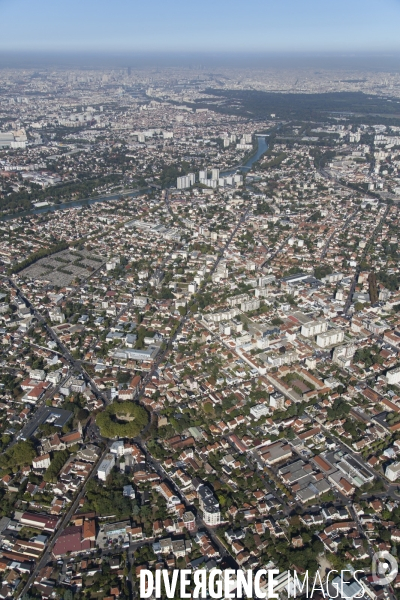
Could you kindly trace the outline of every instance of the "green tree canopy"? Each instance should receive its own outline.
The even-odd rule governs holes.
[[[104,411],[98,414],[96,418],[96,422],[100,429],[102,437],[113,438],[118,437],[122,438],[126,437],[129,438],[136,437],[140,432],[148,423],[148,415],[145,409],[133,402],[128,402],[122,403],[116,402],[107,407]]]
[[[16,444],[9,449],[6,453],[0,456],[0,466],[4,468],[10,467],[14,468],[18,466],[31,464],[32,460],[36,455],[36,451],[32,441],[29,440],[25,441],[21,441]]]

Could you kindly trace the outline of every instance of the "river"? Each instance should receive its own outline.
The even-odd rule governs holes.
[[[89,198],[53,205],[44,206],[15,214],[7,215],[0,218],[0,221],[10,221],[21,217],[35,215],[78,207],[91,205],[100,202],[116,201],[122,197],[135,197],[150,190],[150,188],[147,188],[127,193],[111,194],[93,198]],[[245,172],[249,171],[254,163],[258,161],[261,157],[268,149],[268,144],[265,135],[256,135],[257,139],[257,149],[255,153],[250,156],[244,164],[221,172],[221,176],[229,176],[240,171]]]
[[[268,149],[268,145],[267,141],[266,136],[257,134],[257,149],[255,153],[251,155],[245,163],[236,167],[227,170],[221,171],[221,176],[228,176],[233,174],[239,171],[246,172],[250,170],[254,163],[256,163],[261,157]]]
[[[99,197],[89,198],[68,202],[31,209],[32,210],[16,213],[18,214],[7,215],[0,218],[0,221],[7,221],[26,216],[41,214],[61,210],[65,210],[69,208],[74,208],[91,205],[99,202],[112,201],[118,200],[122,197],[135,197],[141,194],[149,192],[150,188],[143,189],[130,192],[123,192],[116,194],[111,194]]]

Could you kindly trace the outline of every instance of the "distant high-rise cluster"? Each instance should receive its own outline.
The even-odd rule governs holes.
[[[196,177],[194,173],[189,173],[188,175],[180,177],[177,178],[177,189],[185,189],[189,188],[193,185],[195,184]]]
[[[199,171],[198,183],[211,188],[230,186],[243,183],[243,176],[239,174],[230,175],[224,177],[220,177],[220,170],[214,167],[211,171],[211,177],[209,177],[209,172],[206,170]],[[188,189],[196,183],[196,175],[193,173],[189,173],[188,175],[177,178],[177,189]]]
[[[242,138],[237,142],[238,137],[235,133],[228,136],[223,136],[222,140],[224,148],[228,147],[232,144],[236,144],[236,149],[252,149],[252,142],[253,136],[250,132],[250,134],[243,134]]]
[[[207,170],[200,171],[199,176],[199,183],[205,185],[209,187],[217,187],[219,184],[220,174],[220,170],[217,168],[215,168],[211,170],[211,177],[209,180]]]

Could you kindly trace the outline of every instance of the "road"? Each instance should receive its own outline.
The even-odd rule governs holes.
[[[266,267],[283,249],[289,240],[294,235],[294,231],[292,230],[290,234],[290,235],[285,238],[274,252],[268,258],[262,265],[262,268]]]
[[[101,398],[104,404],[107,404],[107,398],[100,392],[79,361],[75,359],[53,330],[29,300],[25,297],[16,283],[8,278],[9,283],[17,290],[19,296],[31,310],[38,321],[46,330],[48,334],[57,344],[63,356],[70,364],[74,372],[79,373],[91,388],[96,397]],[[96,466],[103,458],[110,447],[107,446],[91,472],[88,478],[77,494],[70,508],[64,516],[60,525],[50,542],[45,552],[25,585],[21,595],[27,592],[32,584],[38,571],[50,560],[52,550],[57,540],[79,506],[79,501],[83,497],[88,483],[96,475]],[[140,401],[146,384],[157,371],[160,364],[166,357],[171,348],[174,341],[186,323],[193,315],[189,306],[187,314],[182,316],[175,332],[168,341],[167,348],[159,354],[151,370],[143,379],[141,387],[136,396],[136,400]],[[193,302],[200,297],[206,287],[208,280],[215,272],[238,231],[245,221],[251,210],[249,206],[241,215],[224,246],[218,251],[216,259],[207,279],[202,282],[197,293],[192,297]],[[148,464],[164,480],[166,481],[180,498],[181,493],[175,482],[168,473],[164,471],[160,463],[148,451],[144,438],[151,423],[147,427],[136,441],[144,453]],[[198,512],[196,516],[196,522],[199,528],[205,531],[217,548],[222,557],[232,557],[216,535],[215,530],[207,525]],[[289,507],[275,490],[270,486],[268,482],[264,481],[267,489],[281,500],[286,514],[290,511]],[[133,304],[133,298],[118,314],[115,319],[116,322]],[[290,236],[281,243],[270,260],[280,252],[293,232]],[[168,254],[155,273],[160,272],[168,259]],[[183,502],[187,508],[195,509],[183,498]],[[168,193],[166,195],[166,203],[170,211]],[[38,421],[41,415],[37,414],[34,419]],[[98,435],[93,427],[93,437]],[[29,425],[34,427],[35,421]]]
[[[135,399],[139,401],[144,393],[144,389],[146,385],[157,371],[160,364],[165,358],[172,347],[173,342],[174,342],[189,318],[193,316],[191,309],[189,308],[186,314],[182,316],[175,332],[168,340],[166,349],[157,356],[152,368],[142,380],[140,388],[136,394]],[[250,211],[249,207],[242,215],[222,249],[220,249],[217,255],[217,258],[208,276],[210,279],[215,272],[220,262],[236,234],[241,226],[245,221]],[[193,300],[195,301],[197,297],[199,297],[208,283],[204,279],[195,295],[194,293]]]
[[[142,442],[137,442],[146,456],[147,462],[154,470],[158,474],[162,480],[167,481],[170,486],[178,497],[182,499],[185,507],[196,513],[196,522],[198,529],[205,530],[210,538],[217,547],[221,557],[228,557],[232,558],[217,536],[214,529],[208,526],[204,521],[199,513],[190,505],[182,494],[175,482],[156,459],[152,457],[152,456],[147,449],[146,445]]]
[[[359,262],[356,267],[352,282],[350,288],[349,293],[347,297],[344,309],[344,314],[347,314],[351,305],[356,286],[358,281],[358,277],[361,271],[361,266],[371,248],[371,246],[378,233],[379,233],[383,225],[390,210],[390,206],[387,206],[385,211],[377,225],[373,231],[369,239],[367,244],[364,249]]]
[[[161,465],[149,452],[144,441],[144,437],[147,432],[143,431],[140,437],[134,440],[141,448],[146,457],[147,462],[162,479],[167,481],[176,494],[181,498],[181,493],[176,484],[169,474],[164,471]],[[147,374],[142,383],[142,385],[136,396],[136,400],[140,401],[146,384],[157,370],[160,363],[166,356],[171,346],[187,321],[192,315],[190,308],[186,315],[182,316],[180,322],[174,335],[169,339],[167,348],[158,356],[151,371]],[[250,211],[250,208],[244,211],[224,246],[218,253],[218,255],[209,275],[210,278],[215,272],[220,262],[242,224],[244,223]],[[218,549],[221,557],[228,557],[233,560],[232,556],[227,551],[225,547],[218,538],[213,528],[207,526],[200,514],[197,514],[196,521],[198,527],[205,530],[210,538]],[[204,279],[198,291],[194,296],[194,300],[201,294],[207,283]],[[182,499],[186,507],[193,509],[187,502],[185,498]]]
[[[20,597],[27,593],[33,583],[38,572],[49,562],[54,545],[64,529],[69,523],[73,515],[77,510],[79,503],[85,492],[87,484],[96,474],[96,467],[108,452],[109,444],[104,451],[92,470],[90,475],[76,496],[70,508],[63,518],[61,523],[51,540],[45,552],[35,568],[21,592]],[[50,336],[58,345],[64,358],[69,362],[74,370],[79,372],[90,386],[97,397],[101,397],[105,405],[108,401],[99,390],[83,368],[80,362],[74,359],[68,350],[45,320],[32,304],[23,294],[15,282],[7,278],[10,285],[16,289],[20,298],[25,302],[39,322],[46,330]],[[140,446],[146,457],[147,462],[159,475],[162,479],[168,482],[180,498],[180,491],[173,480],[162,468],[160,464],[151,455],[147,449],[143,439],[151,425],[151,421],[135,442]],[[140,401],[146,384],[157,370],[160,363],[165,358],[177,336],[186,322],[192,315],[190,310],[181,319],[174,335],[169,339],[167,348],[158,356],[151,370],[144,379],[141,387],[135,398]],[[241,216],[225,245],[220,251],[210,273],[210,278],[214,273],[237,232],[246,219],[250,209],[249,207]],[[202,518],[198,513],[196,520],[198,527],[205,530],[210,538],[218,549],[221,557],[229,557],[233,559],[216,535],[214,530],[205,524]],[[29,430],[34,431],[40,419],[41,412],[39,410],[29,424]],[[203,281],[195,297],[203,291],[207,281]],[[129,304],[118,314],[116,320],[128,309]],[[131,565],[130,565],[130,588],[132,592]],[[97,437],[97,432],[93,428],[92,437]],[[187,500],[183,499],[185,506],[189,507]],[[96,426],[91,422],[92,427]]]
[[[320,256],[320,260],[324,259],[326,255],[331,242],[333,238],[337,233],[337,227],[333,232],[327,240],[323,248]],[[353,219],[357,213],[359,209],[357,208],[346,220],[341,227],[341,231],[344,231]]]
[[[370,249],[371,245],[383,224],[385,220],[390,209],[390,206],[388,206],[384,214],[375,228],[372,234],[369,239],[368,243],[364,249],[359,262],[356,268],[348,296],[345,305],[344,310],[344,314],[348,313],[350,307],[357,283],[359,274],[361,270],[361,266],[360,265],[366,257]],[[352,187],[348,186],[341,182],[336,178],[331,175],[326,169],[319,169],[319,173],[325,178],[335,182],[339,186],[347,190],[355,191]],[[365,193],[365,196],[368,197],[368,193]]]
[[[357,190],[356,190],[350,186],[347,185],[341,181],[336,177],[332,176],[326,169],[322,168],[321,167],[318,171],[324,178],[334,182],[337,185],[348,191],[350,191],[357,194]],[[363,192],[366,198],[370,196],[370,199],[376,200],[376,198],[375,197],[370,195],[366,190],[365,192]]]
[[[29,299],[24,295],[19,287],[13,279],[7,277],[3,277],[17,292],[19,297],[30,309],[37,320],[44,328],[51,339],[56,342],[61,351],[61,353],[64,358],[71,366],[74,372],[79,373],[82,377],[86,384],[90,386],[94,394],[97,398],[102,400],[105,405],[107,402],[107,398],[97,387],[80,362],[73,357],[65,345],[43,317],[36,309]]]
[[[168,341],[168,346],[157,358],[152,369],[143,380],[142,385],[136,396],[136,400],[140,401],[143,394],[146,383],[151,380],[152,375],[157,371],[159,365],[166,356],[172,344],[186,322],[192,315],[190,308],[186,315],[182,316],[181,320],[175,333]],[[168,481],[179,497],[182,497],[173,479],[163,470],[161,465],[150,453],[147,448],[143,439],[147,431],[143,431],[140,437],[134,440],[141,448],[145,455],[148,463],[159,475],[163,479]],[[216,260],[208,277],[212,277],[225,253],[239,229],[246,219],[250,209],[247,209],[242,215],[232,232],[225,245],[219,252]],[[217,547],[222,557],[227,556],[232,557],[227,551],[224,545],[220,542],[213,529],[206,525],[199,514],[196,519],[199,526],[207,531],[207,533]],[[194,299],[202,293],[207,281],[203,281],[198,291],[195,295]],[[183,499],[186,506],[189,507],[187,501]]]
[[[50,559],[52,550],[57,540],[66,526],[68,525],[72,517],[76,512],[79,505],[79,502],[85,493],[88,482],[94,477],[97,471],[96,467],[103,459],[109,450],[109,444],[107,446],[97,461],[93,466],[91,473],[78,492],[71,506],[63,518],[53,537],[51,538],[46,550],[40,560],[36,565],[19,596],[21,597],[28,592],[34,581],[36,576],[40,570],[46,566]]]
[[[283,249],[290,239],[294,237],[299,228],[299,227],[291,230],[290,234],[285,238],[267,260],[263,263],[262,268],[266,267],[278,254],[282,252]],[[335,230],[328,239],[325,244],[321,253],[320,260],[322,260],[325,256],[329,247],[329,245],[332,239],[337,232],[336,228]],[[358,209],[349,216],[345,222],[342,227],[343,230],[347,227],[358,211]],[[309,221],[311,217],[307,220]]]

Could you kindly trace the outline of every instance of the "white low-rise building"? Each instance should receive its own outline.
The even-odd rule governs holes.
[[[48,381],[54,385],[57,385],[61,380],[61,378],[62,376],[60,371],[52,371],[47,374],[46,379]]]
[[[53,309],[49,310],[49,316],[51,321],[54,322],[61,324],[65,322],[65,317],[60,308],[60,307],[55,306]]]
[[[255,418],[253,419],[257,420],[263,416],[266,416],[270,414],[270,408],[264,404],[259,404],[250,408],[250,414]]]
[[[120,457],[124,456],[124,443],[121,439],[117,441],[113,442],[111,446],[110,447],[110,452],[115,455]]]
[[[386,373],[386,375],[387,381],[389,385],[395,385],[399,383],[400,381],[400,367],[395,367],[397,368],[392,369]]]
[[[393,481],[397,480],[400,476],[400,462],[395,462],[387,467],[385,472],[385,476],[391,481]]]
[[[34,458],[32,462],[33,469],[46,469],[50,466],[51,462],[50,456],[48,453]]]
[[[36,380],[39,381],[44,381],[46,376],[46,374],[44,370],[39,369],[35,369],[30,371],[29,374],[30,379]]]
[[[97,474],[98,478],[102,481],[105,481],[115,465],[115,457],[113,454],[109,453],[105,457],[101,463],[98,468]]]

